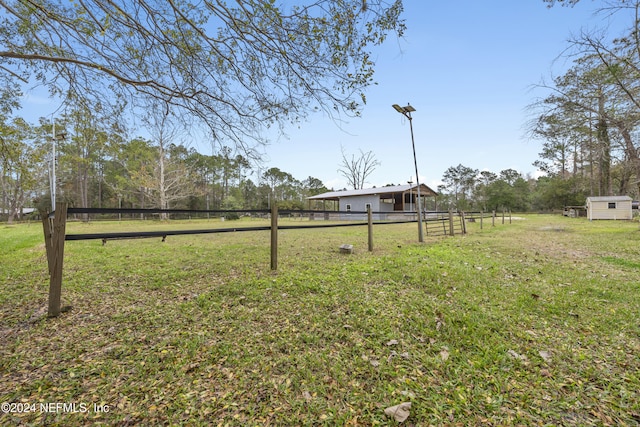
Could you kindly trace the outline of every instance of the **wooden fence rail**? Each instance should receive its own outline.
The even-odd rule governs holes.
[[[340,213],[351,219],[356,219],[348,215],[359,214],[366,215],[366,222],[301,225],[278,225],[279,212],[277,206],[273,206],[270,211],[255,210],[250,212],[270,215],[270,226],[220,228],[195,230],[182,230],[73,234],[66,234],[67,214],[92,214],[119,213],[119,209],[90,209],[70,208],[64,203],[59,203],[53,213],[41,213],[42,218],[48,268],[50,279],[48,313],[48,317],[56,317],[64,310],[61,306],[61,295],[65,241],[89,240],[100,239],[105,244],[107,240],[120,239],[162,237],[163,241],[170,235],[185,235],[250,231],[263,231],[270,230],[271,261],[270,268],[275,271],[278,267],[278,230],[314,228],[329,228],[367,225],[368,235],[368,251],[373,251],[374,246],[373,235],[374,225],[416,222],[415,220],[373,221],[374,215],[370,208],[365,212]],[[428,213],[424,223],[428,236],[466,234],[466,220],[479,217],[482,225],[483,213],[471,213],[466,218],[464,213],[449,212]],[[127,209],[126,213],[187,213],[192,211]],[[495,212],[492,213],[493,225],[495,225]],[[285,214],[291,215],[292,211],[284,211]],[[379,217],[384,213],[377,212],[375,215]],[[200,213],[209,211],[193,211]]]

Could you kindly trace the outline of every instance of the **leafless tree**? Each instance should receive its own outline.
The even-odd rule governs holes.
[[[176,141],[180,133],[180,128],[175,122],[175,118],[170,114],[169,110],[157,105],[150,105],[149,113],[145,119],[151,133],[156,150],[157,149],[155,166],[151,169],[144,171],[134,171],[133,176],[140,181],[141,185],[148,189],[153,204],[162,209],[169,209],[171,202],[186,198],[189,194],[187,190],[189,187],[188,174],[183,163],[174,161],[170,155],[171,147]],[[162,219],[167,219],[166,214],[162,214]]]
[[[379,164],[381,163],[376,160],[374,153],[371,151],[365,152],[360,149],[359,152],[361,154],[357,157],[353,153],[349,159],[342,146],[342,161],[338,170],[338,172],[348,180],[349,185],[356,189],[363,189],[367,179]]]

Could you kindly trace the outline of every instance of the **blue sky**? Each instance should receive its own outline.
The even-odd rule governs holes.
[[[526,107],[544,93],[531,87],[568,67],[566,60],[556,60],[568,45],[567,40],[582,29],[605,25],[603,15],[593,16],[600,1],[583,0],[575,8],[555,7],[550,9],[540,0],[461,0],[457,1],[405,0],[405,15],[407,30],[404,39],[391,38],[375,53],[377,85],[367,91],[367,103],[360,118],[351,120],[340,129],[326,117],[312,116],[310,121],[288,131],[288,139],[277,140],[265,150],[268,157],[267,164],[288,172],[299,180],[311,176],[321,179],[329,188],[344,188],[347,184],[337,171],[341,158],[341,145],[348,154],[371,150],[381,163],[369,179],[369,185],[402,184],[414,176],[409,123],[390,106],[409,103],[416,108],[413,118],[418,167],[421,182],[436,188],[447,168],[461,164],[476,169],[496,172],[510,168],[535,176],[536,170],[532,165],[541,150],[539,141],[530,141],[525,138],[526,123],[531,116]]]
[[[263,149],[265,157],[264,168],[276,167],[302,180],[310,176],[321,179],[328,188],[340,189],[348,185],[338,172],[342,146],[347,154],[372,151],[380,164],[368,180],[368,186],[405,183],[414,176],[409,122],[392,108],[392,104],[414,105],[413,122],[420,181],[436,189],[448,167],[460,164],[476,169],[496,172],[509,168],[535,176],[536,171],[532,164],[538,157],[541,141],[528,141],[525,136],[526,123],[531,116],[525,108],[544,92],[532,90],[532,86],[567,68],[567,61],[556,59],[568,46],[567,40],[582,29],[606,26],[603,15],[593,15],[601,1],[582,0],[575,8],[555,7],[550,9],[540,0],[461,0],[455,1],[405,0],[406,33],[402,40],[392,37],[374,51],[377,84],[367,91],[367,103],[360,118],[350,119],[339,128],[332,120],[319,114],[310,116],[308,121],[286,129],[287,136],[271,135],[271,144]],[[23,100],[24,111],[39,112],[38,116],[49,117],[59,105],[33,94]],[[209,153],[211,148],[203,145],[202,152]]]

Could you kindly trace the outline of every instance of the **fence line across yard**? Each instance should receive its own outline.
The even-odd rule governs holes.
[[[275,205],[269,210],[215,210],[146,209],[76,208],[68,208],[67,203],[59,203],[53,213],[43,212],[42,217],[50,281],[48,317],[57,317],[62,310],[60,305],[63,269],[64,241],[95,240],[102,240],[103,244],[112,239],[127,239],[161,237],[163,241],[169,236],[251,231],[271,231],[271,270],[277,270],[278,230],[284,230],[362,226],[368,225],[368,250],[373,252],[373,225],[396,224],[417,222],[416,213],[405,214],[367,211],[359,212],[288,210],[279,211]],[[270,217],[270,225],[264,226],[233,227],[191,230],[187,229],[150,231],[67,234],[66,229],[68,215],[100,215],[117,214],[120,219],[122,214],[159,215],[219,215],[245,213]],[[474,212],[469,213],[448,211],[446,212],[426,212],[423,221],[427,235],[440,236],[466,233],[466,222],[479,220],[482,229],[484,218],[489,214],[495,226],[496,213]],[[315,223],[306,225],[278,225],[278,215],[299,216],[306,216]],[[321,224],[316,222],[319,217],[326,220],[346,220],[359,222]],[[506,218],[503,211],[502,220],[503,225]]]

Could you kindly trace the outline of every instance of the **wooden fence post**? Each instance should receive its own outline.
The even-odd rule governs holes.
[[[492,212],[492,226],[495,226],[496,211],[494,209]]]
[[[449,231],[450,236],[454,236],[455,234],[453,216],[453,212],[450,208],[449,213]]]
[[[48,317],[57,317],[61,311],[61,293],[63,266],[64,249],[67,213],[67,203],[61,203],[56,206],[54,213],[53,228],[50,242],[51,256],[46,258],[51,261],[50,270],[50,283],[49,296]]]
[[[505,220],[505,209],[503,209],[502,214],[502,223],[504,226]]]
[[[278,231],[278,209],[276,203],[273,203],[271,209],[271,270],[276,272],[277,268],[277,261]]]
[[[460,214],[462,230],[462,234],[466,234],[466,224],[464,211],[461,211]]]
[[[482,209],[480,211],[480,228],[482,231],[483,227],[483,217],[484,213]]]
[[[367,208],[368,226],[368,248],[369,252],[373,252],[373,227],[372,214],[371,207],[370,204]]]

